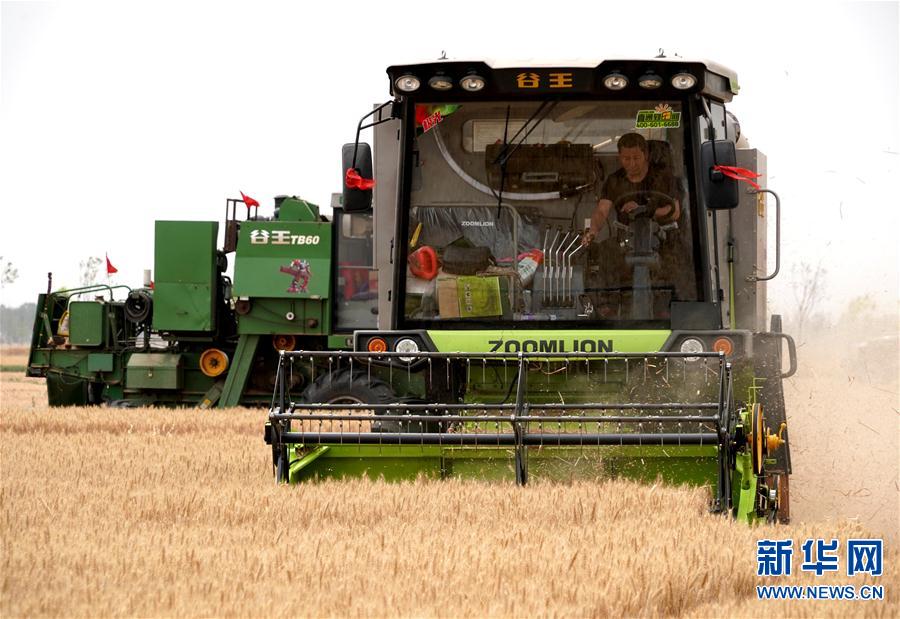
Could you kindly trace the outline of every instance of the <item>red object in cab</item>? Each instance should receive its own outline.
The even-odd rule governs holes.
[[[408,265],[413,275],[421,279],[430,280],[434,279],[438,273],[439,265],[437,255],[434,249],[429,246],[422,246],[408,256]]]

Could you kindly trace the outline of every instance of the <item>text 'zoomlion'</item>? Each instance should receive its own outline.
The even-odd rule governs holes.
[[[491,346],[490,353],[499,351],[511,353],[523,352],[527,353],[531,352],[552,353],[577,352],[593,353],[600,352],[614,352],[613,339],[603,340],[586,339],[582,340],[576,338],[571,340],[568,347],[565,339],[543,340],[489,340],[488,342]]]

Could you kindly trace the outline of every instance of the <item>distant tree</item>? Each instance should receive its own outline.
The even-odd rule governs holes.
[[[13,263],[9,261],[5,261],[1,255],[0,258],[0,280],[0,284],[6,285],[11,284],[18,278],[18,272],[16,268],[14,268]]]
[[[823,297],[825,290],[825,277],[827,272],[820,262],[814,266],[802,261],[792,269],[794,282],[793,291],[796,303],[794,321],[797,332],[798,338],[802,338],[804,326],[808,323],[809,318]]]
[[[839,323],[856,342],[861,338],[876,337],[884,335],[897,334],[897,321],[900,314],[900,305],[897,305],[897,309],[890,309],[890,305],[880,301],[873,292],[853,298],[849,301],[841,313]]]
[[[36,307],[34,303],[27,303],[15,308],[0,305],[0,344],[27,344],[30,340],[35,318],[35,309]]]
[[[80,278],[80,286],[89,286],[97,283],[97,277],[100,267],[103,262],[101,258],[92,256],[80,262],[79,266]]]
[[[877,304],[872,294],[866,294],[855,297],[848,302],[841,316],[840,322],[845,323],[854,323],[863,322],[871,318],[875,313],[877,309]]]

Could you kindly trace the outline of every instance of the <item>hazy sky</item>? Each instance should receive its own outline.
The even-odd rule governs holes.
[[[222,220],[225,199],[245,191],[270,211],[274,195],[295,194],[325,206],[340,187],[340,145],[353,139],[358,117],[389,96],[385,67],[391,64],[435,58],[444,50],[455,58],[593,58],[655,55],[660,48],[685,57],[709,58],[737,70],[743,90],[731,106],[746,136],[769,157],[769,186],[783,198],[783,269],[770,294],[774,310],[792,306],[791,272],[802,262],[827,268],[828,308],[837,309],[858,294],[873,293],[893,308],[898,298],[898,60],[898,3],[759,3],[621,2],[565,3],[489,3],[484,2],[300,3],[193,3],[3,2],[0,17],[0,185],[5,220],[0,226],[0,254],[19,270],[19,280],[2,290],[3,305],[32,301],[46,285],[46,272],[53,271],[56,285],[77,286],[79,261],[107,253],[119,270],[116,282],[137,285],[153,261],[153,222],[157,219]]]

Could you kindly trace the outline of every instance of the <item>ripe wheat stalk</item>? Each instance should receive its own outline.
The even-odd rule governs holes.
[[[755,600],[755,584],[846,584],[846,576],[797,574],[787,583],[755,576],[757,538],[868,537],[866,530],[853,522],[751,528],[706,513],[707,490],[616,482],[563,484],[537,483],[521,489],[513,484],[451,481],[395,484],[361,480],[278,487],[272,481],[270,451],[261,438],[266,411],[241,409],[225,411],[134,409],[48,409],[39,383],[6,372],[2,378],[0,409],[0,537],[0,613],[3,617],[162,616],[513,617],[728,616],[897,616],[898,553],[889,546],[883,578],[855,578],[853,584],[884,584],[888,600],[880,603],[776,602]]]

